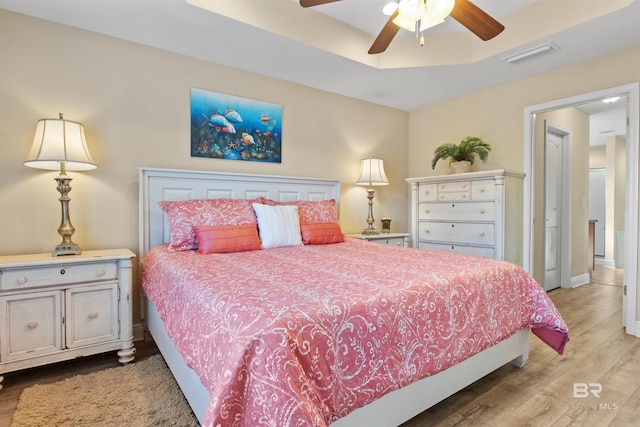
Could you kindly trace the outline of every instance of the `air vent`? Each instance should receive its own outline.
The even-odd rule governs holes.
[[[558,51],[560,49],[554,43],[549,42],[544,44],[524,50],[520,52],[507,56],[502,59],[509,63],[514,64],[539,56],[544,54],[551,53]]]

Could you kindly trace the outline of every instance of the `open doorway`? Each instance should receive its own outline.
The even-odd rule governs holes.
[[[534,249],[536,209],[544,197],[540,198],[541,187],[542,177],[536,174],[536,162],[544,161],[537,156],[535,140],[538,127],[537,120],[539,116],[546,112],[578,106],[615,96],[628,97],[628,113],[629,119],[626,145],[625,210],[624,228],[625,232],[624,251],[624,274],[623,281],[625,290],[623,300],[623,317],[622,321],[627,333],[635,336],[638,323],[636,317],[638,303],[637,299],[638,233],[638,171],[640,167],[638,155],[640,142],[639,137],[640,83],[612,88],[528,107],[524,111],[524,154],[523,162],[525,175],[524,190],[524,212],[523,265],[526,270],[533,273],[534,257],[542,256]],[[572,283],[564,281],[561,286],[570,287]],[[565,271],[569,271],[570,265],[561,266]]]

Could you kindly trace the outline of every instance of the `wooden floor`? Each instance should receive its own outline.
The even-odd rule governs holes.
[[[567,345],[564,356],[559,356],[532,334],[529,360],[522,369],[506,365],[406,423],[402,427],[451,426],[502,426],[507,427],[531,425],[550,426],[636,426],[640,419],[640,339],[626,335],[621,325],[622,271],[598,266],[590,283],[574,289],[558,289],[548,293],[569,325],[571,341]],[[87,373],[119,365],[114,353],[110,353],[4,375],[4,388],[0,392],[0,427],[8,427],[22,390],[32,384],[56,381],[74,375]],[[574,383],[593,383],[589,390],[598,391],[597,383],[603,385],[598,397],[574,398]],[[138,361],[158,352],[152,341],[136,342]],[[578,395],[586,392],[578,385]]]

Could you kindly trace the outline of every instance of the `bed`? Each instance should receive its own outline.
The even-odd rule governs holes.
[[[270,242],[262,211],[273,212],[257,203],[287,213],[294,204],[301,223],[314,226],[308,206],[339,205],[340,182],[329,180],[140,168],[140,244],[147,327],[197,417],[202,425],[268,425],[397,426],[508,362],[521,367],[527,360],[530,330],[561,355],[568,340],[567,326],[540,286],[519,267],[509,263],[419,249],[390,247],[349,238],[329,244],[315,244],[314,235],[326,240],[325,226],[321,231],[301,226],[303,244],[219,253],[200,253],[207,240],[201,239],[199,249],[176,250],[175,213],[169,209],[186,201],[211,204],[214,199],[248,201],[256,210],[262,244]],[[211,230],[194,227],[198,240]]]

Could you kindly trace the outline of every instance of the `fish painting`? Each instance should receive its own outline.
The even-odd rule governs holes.
[[[270,103],[192,88],[191,93],[191,156],[233,160],[281,163],[281,136],[282,106]]]

